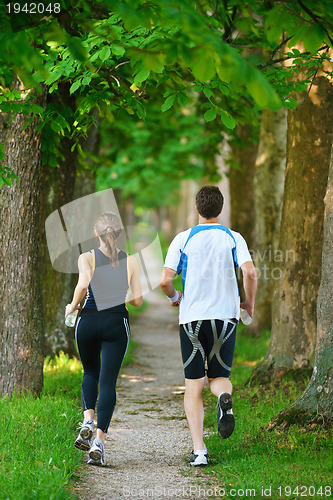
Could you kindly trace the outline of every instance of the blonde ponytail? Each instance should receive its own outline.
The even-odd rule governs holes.
[[[110,212],[106,212],[99,217],[96,222],[94,228],[96,233],[106,245],[107,252],[113,267],[116,269],[119,267],[118,253],[117,244],[117,239],[121,232],[121,224],[119,218],[114,214]]]

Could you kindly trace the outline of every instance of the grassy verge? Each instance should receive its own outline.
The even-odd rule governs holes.
[[[205,403],[207,407],[205,417],[205,428],[214,431],[206,440],[211,465],[204,471],[213,477],[225,492],[225,498],[245,498],[295,499],[302,496],[308,498],[330,498],[332,490],[326,487],[332,484],[332,432],[294,426],[288,430],[271,432],[265,427],[272,417],[295,401],[307,385],[307,381],[297,382],[291,379],[282,381],[279,385],[245,387],[244,383],[250,377],[253,367],[265,354],[268,344],[269,336],[267,331],[260,339],[249,338],[241,328],[238,336],[232,375],[234,390],[234,412],[236,420],[235,433],[226,441],[219,439],[216,432],[216,398],[212,397],[207,389],[205,393]]]
[[[77,498],[70,490],[76,477],[84,461],[84,454],[74,448],[73,443],[77,433],[77,423],[82,420],[80,389],[82,378],[82,367],[79,359],[71,359],[62,353],[52,360],[46,358],[44,366],[44,383],[43,394],[38,398],[34,398],[30,395],[15,395],[10,402],[8,398],[1,399],[0,414],[2,429],[0,436],[0,500],[71,500]],[[132,362],[135,343],[131,340],[122,366]],[[134,307],[128,312],[132,318],[138,310]]]
[[[44,500],[72,499],[77,498],[67,488],[71,483],[80,467],[82,455],[76,451],[73,445],[77,424],[81,417],[81,412],[78,396],[81,379],[81,372],[80,363],[62,355],[53,361],[47,360],[45,364],[45,384],[42,396],[36,399],[29,395],[15,395],[11,401],[5,398],[1,400],[0,412],[2,425],[2,431],[0,435],[0,498],[14,500]]]

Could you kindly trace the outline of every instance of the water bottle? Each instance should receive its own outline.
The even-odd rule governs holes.
[[[65,321],[65,325],[69,327],[74,327],[78,313],[80,311],[76,310],[74,312],[68,315]]]
[[[252,319],[248,312],[244,309],[241,308],[240,311],[240,318],[243,324],[245,325],[249,325],[252,321]]]

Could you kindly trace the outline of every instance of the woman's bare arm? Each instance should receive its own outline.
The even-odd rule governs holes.
[[[139,307],[143,304],[142,291],[140,277],[139,267],[135,257],[130,255],[128,258],[128,262],[129,280],[130,290],[126,298],[126,302],[137,307]]]
[[[89,251],[88,253],[81,254],[78,260],[79,274],[78,282],[75,288],[73,296],[72,302],[66,306],[65,317],[76,310],[81,302],[85,296],[92,276],[92,255]]]

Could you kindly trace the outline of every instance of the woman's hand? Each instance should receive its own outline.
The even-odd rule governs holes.
[[[65,319],[66,319],[68,315],[72,313],[76,310],[79,309],[80,311],[80,307],[77,307],[73,308],[72,304],[67,304],[65,310]]]

